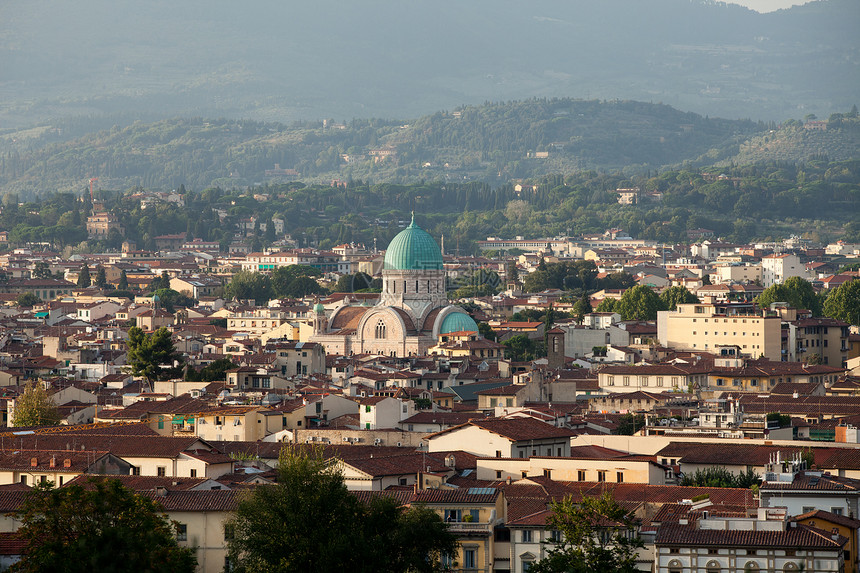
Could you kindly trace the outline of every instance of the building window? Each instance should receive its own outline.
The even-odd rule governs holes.
[[[164,466],[158,466],[157,469],[157,476],[161,477],[165,477],[166,475],[166,467]]]
[[[605,482],[606,480],[606,471],[598,471],[598,482]]]
[[[759,566],[756,562],[750,561],[749,560],[744,567],[744,572],[747,573],[758,573],[759,571]]]
[[[386,327],[385,323],[382,318],[378,320],[375,330],[375,339],[386,339]]]
[[[586,481],[586,472],[583,470],[578,470],[577,474],[578,480],[579,481]]]
[[[196,468],[192,468],[191,470],[190,468],[190,477],[195,478],[197,477],[197,470]]]
[[[523,543],[531,543],[532,541],[532,531],[530,530],[522,530],[521,535],[521,539]]]
[[[176,537],[177,541],[187,541],[187,524],[177,523],[176,526],[176,532],[177,530]]]
[[[616,479],[617,483],[623,483],[623,472],[619,471],[617,472],[616,473]]]
[[[472,569],[476,568],[476,549],[465,549],[463,553],[464,569]]]
[[[706,566],[706,573],[721,573],[721,567],[718,561],[709,561]]]

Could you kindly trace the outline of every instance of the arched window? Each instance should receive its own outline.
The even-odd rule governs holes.
[[[375,329],[375,339],[386,339],[386,326],[384,321],[380,318],[377,323]]]
[[[756,562],[750,561],[749,560],[744,567],[744,572],[747,573],[758,573],[760,569],[758,564]]]
[[[683,569],[682,563],[678,560],[673,560],[668,563],[668,569],[669,573],[682,573]]]
[[[706,573],[721,573],[722,570],[719,562],[715,561],[709,561],[706,566]]]
[[[797,564],[793,563],[794,562],[789,562],[784,565],[783,570],[784,573],[791,573],[795,572],[799,570]]]

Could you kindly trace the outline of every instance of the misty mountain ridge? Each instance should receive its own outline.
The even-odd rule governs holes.
[[[695,0],[548,0],[534,4],[501,0],[395,2],[391,1],[282,3],[264,0],[246,5],[216,1],[191,0],[181,3],[92,0],[82,3],[10,0],[0,19],[0,129],[44,124],[59,117],[116,115],[147,120],[178,116],[239,118],[287,123],[305,119],[408,118],[486,101],[522,100],[537,97],[567,97],[661,102],[703,115],[780,121],[812,112],[824,117],[855,104],[860,75],[857,64],[860,5],[854,0],[825,0],[762,15],[737,5]]]

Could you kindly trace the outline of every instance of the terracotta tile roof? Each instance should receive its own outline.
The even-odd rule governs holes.
[[[422,471],[439,472],[445,473],[451,469],[433,458],[425,456],[421,453],[411,453],[403,455],[386,457],[377,457],[351,458],[342,462],[362,472],[375,477],[410,474],[415,474]]]
[[[848,528],[855,529],[860,528],[860,521],[847,516],[839,515],[823,510],[815,510],[791,517],[791,521],[801,521],[811,519],[818,519],[840,525]]]
[[[472,420],[459,426],[431,434],[428,438],[459,429],[470,425],[475,426],[513,441],[520,441],[550,438],[568,438],[576,435],[576,433],[563,428],[559,428],[532,418],[495,418],[479,420]]]
[[[27,547],[27,542],[24,538],[19,537],[17,533],[3,532],[0,535],[0,555],[5,556],[14,556],[23,555]]]
[[[87,489],[93,488],[92,481],[100,479],[115,479],[120,481],[122,485],[135,491],[141,491],[154,490],[158,487],[166,488],[169,491],[180,491],[189,490],[211,480],[207,478],[173,477],[144,476],[132,475],[105,475],[88,474],[78,476],[66,483],[69,485],[74,484],[79,485]]]
[[[199,512],[204,511],[231,512],[236,510],[238,504],[237,491],[223,489],[219,490],[191,491],[168,491],[166,495],[159,495],[154,491],[139,492],[159,502],[167,512]]]
[[[469,420],[482,417],[484,415],[467,412],[421,411],[406,419],[401,421],[401,425],[408,424],[432,424],[457,425],[467,423]]]
[[[777,492],[784,491],[795,491],[838,492],[851,493],[856,496],[860,489],[860,480],[856,480],[848,478],[832,476],[826,474],[820,476],[810,472],[796,474],[792,482],[770,482],[766,481],[761,484],[760,491],[765,492],[773,491]]]
[[[496,488],[458,488],[456,489],[419,490],[413,494],[412,503],[441,504],[489,504],[494,503],[502,491]]]
[[[658,528],[655,544],[659,546],[697,546],[755,548],[789,547],[793,549],[838,549],[847,543],[848,539],[840,536],[837,540],[831,539],[831,534],[825,531],[801,525],[790,527],[783,531],[751,530],[721,530],[699,529],[691,525],[682,525],[674,523],[664,523]]]
[[[369,307],[361,307],[350,306],[342,308],[334,314],[329,326],[332,331],[357,328],[359,322],[363,316],[369,309]]]
[[[28,450],[15,450],[0,454],[0,470],[13,471],[30,471],[68,473],[78,473],[86,471],[89,466],[108,452],[88,450],[84,452],[76,451]]]
[[[768,463],[773,455],[779,452],[784,460],[802,452],[807,446],[773,446],[754,444],[714,443],[672,442],[654,454],[659,458],[678,458],[681,463],[723,465],[729,464],[734,459],[738,465],[753,465],[762,466]],[[815,457],[815,464],[823,463],[834,454],[835,448],[817,447],[811,449]]]

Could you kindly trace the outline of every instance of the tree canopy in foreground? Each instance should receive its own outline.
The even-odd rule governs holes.
[[[429,573],[442,570],[439,556],[456,550],[456,540],[436,513],[424,507],[401,508],[389,497],[380,496],[365,504],[346,488],[342,476],[317,451],[309,454],[285,448],[280,455],[277,485],[255,487],[241,500],[234,515],[225,525],[229,557],[235,572],[300,572],[304,573],[336,571],[398,573],[408,572]]]
[[[642,546],[642,540],[636,536],[635,518],[612,497],[611,493],[606,492],[599,497],[584,497],[578,502],[571,495],[551,503],[550,508],[553,512],[547,520],[547,529],[558,532],[551,542],[551,548],[546,558],[537,562],[528,570],[533,573],[633,573],[637,570],[635,562],[638,548]]]
[[[193,571],[196,567],[195,549],[179,546],[176,539],[176,528],[157,503],[126,488],[117,480],[92,479],[86,487],[76,484],[56,489],[51,482],[40,483],[30,492],[16,516],[22,524],[18,532],[26,543],[26,551],[21,561],[12,567],[12,571],[19,573],[43,572],[72,573],[143,571],[155,573],[181,571]]]

